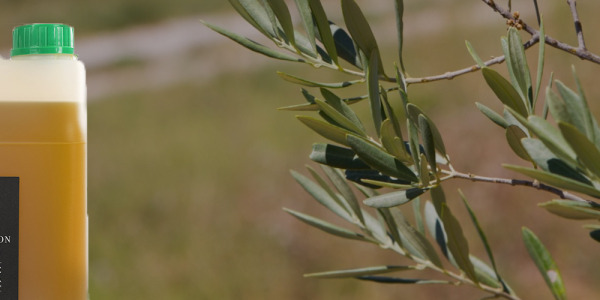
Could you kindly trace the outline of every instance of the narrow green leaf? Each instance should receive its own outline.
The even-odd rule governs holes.
[[[359,7],[354,0],[342,0],[342,11],[346,26],[351,36],[358,46],[364,53],[368,59],[374,58],[376,62],[378,74],[384,75],[384,70],[382,61],[379,52],[376,40],[368,22]],[[374,53],[378,53],[375,56]]]
[[[318,56],[320,56],[321,60],[324,62],[328,64],[336,65],[335,63],[330,56],[320,45],[316,45],[317,49]],[[320,36],[317,36],[317,39],[321,41]],[[340,65],[339,67],[338,65],[338,69],[341,69]]]
[[[516,76],[513,69],[511,61],[510,49],[509,47],[508,36],[502,36],[501,39],[501,46],[505,59],[505,61],[509,75],[509,78],[512,85],[515,89],[521,98],[521,91],[516,80]]]
[[[430,173],[428,167],[428,161],[426,157],[422,154],[421,153],[420,158],[421,163],[419,171],[419,176],[421,181],[421,185],[424,186],[429,186],[431,179],[429,173]]]
[[[532,86],[530,74],[525,54],[525,52],[519,33],[514,27],[510,27],[508,31],[508,43],[510,58],[509,68],[512,68],[512,74],[514,74],[516,83],[519,88],[523,101],[526,101],[526,106],[529,107],[529,111],[530,113],[533,103]]]
[[[583,228],[591,230],[598,230],[600,229],[600,225],[594,224],[586,224],[588,225],[584,225]]]
[[[524,138],[520,141],[523,147],[527,152],[530,158],[532,158],[534,163],[543,170],[550,172],[550,162],[559,160],[544,144],[543,142],[538,139],[530,138]]]
[[[498,281],[494,272],[487,264],[475,256],[470,255],[470,260],[474,267],[475,274],[479,282],[488,286],[499,289],[502,288],[502,284]]]
[[[569,200],[560,200],[556,199],[551,201],[539,204],[538,205],[544,208],[550,212],[556,215],[569,219],[575,219],[579,220],[590,219],[600,220],[600,207],[593,207],[590,203],[582,202],[577,202]]]
[[[362,276],[357,278],[361,280],[370,281],[381,283],[394,284],[453,284],[452,282],[440,280],[434,280],[416,279],[398,278],[394,277],[372,276]]]
[[[304,112],[311,111],[318,111],[319,107],[315,104],[305,103],[301,104],[292,105],[278,108],[277,107],[278,110],[291,111],[300,111]]]
[[[400,191],[383,194],[378,196],[366,199],[363,202],[365,205],[376,208],[387,208],[401,205],[409,202],[424,193],[427,189],[415,188],[411,188],[411,189]]]
[[[476,101],[476,105],[479,110],[487,117],[493,122],[503,128],[507,128],[509,125],[507,121],[500,115],[488,107]]]
[[[525,245],[531,257],[535,263],[555,298],[555,299],[560,300],[566,299],[566,294],[563,281],[559,271],[549,252],[534,233],[527,228],[523,227],[522,230],[522,234]]]
[[[413,159],[414,165],[419,167],[420,163],[419,139],[417,125],[414,123],[409,119],[407,119],[407,125],[409,136],[408,135],[410,153],[409,153]]]
[[[382,218],[378,218],[374,217],[366,211],[362,209],[362,214],[364,218],[366,230],[370,232],[370,233],[378,242],[380,247],[387,248],[393,246],[393,241],[390,237],[387,231],[385,222]]]
[[[577,170],[558,158],[538,139],[523,138],[521,142],[523,146],[538,167],[545,171],[572,179],[591,186],[593,184],[584,176],[580,174]]]
[[[407,85],[404,74],[399,70],[397,65],[395,65],[396,76],[396,80],[400,97],[402,101],[403,106],[401,107],[406,108],[408,104],[408,97],[406,92],[407,88]]]
[[[447,236],[445,230],[444,230],[442,221],[439,216],[434,205],[431,201],[426,201],[424,209],[424,214],[427,227],[429,233],[435,240],[443,255],[455,266],[457,266],[456,262],[448,251],[447,242]]]
[[[407,180],[413,182],[418,182],[418,179],[413,172],[400,161],[372,144],[360,138],[350,135],[347,136],[347,141],[350,146],[366,164],[370,165],[373,168],[387,175],[395,177],[399,179]]]
[[[309,40],[301,33],[297,31],[295,33],[295,47],[297,51],[296,51],[299,55],[303,54],[311,57],[317,59],[319,58],[319,50],[315,50]],[[321,59],[327,63],[331,63],[329,58],[329,62],[326,57],[321,57]]]
[[[524,132],[528,133],[530,137],[531,133],[529,129],[522,123],[520,122],[522,121],[526,123],[527,119],[521,116],[513,110],[506,106],[504,106],[503,113],[503,117],[508,124],[517,126]],[[518,120],[514,115],[518,115]]]
[[[337,66],[338,63],[338,57],[334,39],[329,26],[329,21],[325,12],[319,0],[309,0],[309,5],[312,11],[319,35],[319,37],[328,55],[331,59]]]
[[[396,183],[388,181],[384,181],[372,179],[361,178],[359,183],[366,184],[376,186],[377,188],[386,187],[394,189],[408,189],[413,187],[413,185]]]
[[[401,139],[397,137],[391,119],[386,119],[382,124],[380,132],[382,145],[386,150],[389,153],[398,159],[403,162],[407,162],[411,161],[411,157],[407,151],[404,143]]]
[[[320,120],[307,116],[296,116],[297,119],[317,133],[325,138],[343,145],[349,146],[347,141],[346,136],[354,133]]]
[[[600,242],[600,229],[596,229],[598,230],[592,230],[589,234],[591,238],[598,242]]]
[[[306,89],[302,88],[302,94],[308,103],[306,104],[299,104],[278,108],[279,110],[298,111],[318,111],[319,109],[315,102],[316,97],[309,93]],[[345,104],[350,105],[363,100],[362,98],[356,98],[352,99],[341,99]]]
[[[323,165],[321,165],[323,170],[337,190],[341,195],[343,200],[345,201],[354,213],[354,214],[358,219],[361,224],[365,223],[360,206],[357,199],[348,183],[340,172],[339,170]]]
[[[289,82],[309,87],[331,88],[335,89],[347,87],[352,85],[366,82],[362,79],[331,83],[327,83],[317,82],[302,78],[292,75],[277,71],[277,74],[283,79]]]
[[[314,28],[312,14],[308,0],[295,0],[296,5],[299,13],[301,17],[302,22],[307,35],[307,39],[311,46],[311,53],[316,53],[315,33]]]
[[[460,195],[472,221],[484,246],[488,257],[492,265],[494,277],[503,287],[506,292],[508,289],[505,284],[498,271],[492,251],[487,238],[474,212],[470,206],[466,198],[461,190],[458,191]],[[474,256],[471,256],[471,261],[473,261]],[[481,264],[476,270],[481,268]],[[475,267],[479,264],[474,264]]]
[[[420,233],[424,235],[425,233],[423,215],[421,211],[421,202],[420,198],[417,198],[410,202],[413,209],[413,215],[415,220],[415,224],[416,228]]]
[[[313,101],[317,98],[305,89],[303,88],[301,89],[302,93],[302,94],[306,101],[310,104],[315,104],[315,101]]]
[[[503,166],[506,168],[520,173],[538,180],[547,184],[555,186],[562,189],[565,189],[583,193],[595,197],[600,198],[600,191],[592,186],[582,183],[566,177],[554,174],[539,170],[512,165],[504,164]]]
[[[416,126],[419,126],[419,115],[423,115],[427,121],[432,135],[435,147],[440,154],[445,157],[446,155],[446,150],[440,133],[434,122],[417,106],[411,103],[407,104],[407,111],[409,120]]]
[[[549,122],[537,116],[530,116],[528,119],[528,123],[525,125],[532,130],[547,147],[560,158],[568,162],[575,162],[576,155],[573,149],[569,145],[556,127],[552,126]]]
[[[568,123],[573,123],[571,120],[571,116],[567,107],[565,103],[552,91],[550,87],[546,87],[546,102],[548,106],[549,111],[556,122],[560,121]]]
[[[303,175],[297,172],[292,170],[291,173],[294,178],[302,187],[306,191],[318,202],[337,215],[349,222],[353,222],[352,218],[346,209],[337,198],[326,185],[322,179],[310,168],[308,169],[319,183],[316,183],[311,180]]]
[[[511,111],[516,119],[530,130],[559,158],[572,165],[576,165],[576,156],[574,152],[556,127],[552,126],[549,122],[538,116],[532,115],[527,119],[524,118],[518,114]]]
[[[361,127],[360,123],[356,123],[352,120],[348,119],[345,115],[332,106],[325,102],[319,99],[315,99],[315,103],[319,106],[321,112],[322,112],[328,117],[332,119],[337,124],[347,130],[355,133],[358,135],[365,137],[366,134]]]
[[[575,152],[578,158],[582,163],[581,167],[584,167],[590,170],[596,178],[600,178],[600,152],[596,146],[588,139],[586,135],[570,124],[558,121],[558,123],[561,133]]]
[[[403,21],[404,5],[403,0],[395,0],[396,22],[397,31],[398,37],[398,55],[400,66],[402,72],[405,72],[405,68],[403,62],[403,28],[404,26]]]
[[[364,132],[364,127],[360,121],[360,120],[353,110],[340,98],[336,95],[328,90],[321,87],[320,91],[325,99],[326,103],[330,105],[334,108],[357,127]]]
[[[504,77],[494,70],[486,67],[482,68],[482,73],[488,85],[499,99],[503,103],[507,106],[511,108],[523,116],[528,116],[528,111],[522,99],[517,91]]]
[[[315,181],[321,188],[324,191],[330,196],[323,201],[328,201],[332,200],[340,206],[343,210],[338,215],[343,218],[350,223],[353,223],[357,220],[353,217],[351,208],[348,204],[348,202],[341,198],[340,194],[336,194],[323,177],[316,172],[311,166],[306,166]],[[313,192],[309,192],[314,198],[314,193],[319,191],[315,191]],[[303,188],[307,188],[303,182],[302,184]],[[322,198],[325,195],[319,194]]]
[[[574,65],[571,65],[572,72],[577,88],[578,93],[580,97],[587,105],[587,100],[585,94],[578,76]]]
[[[274,32],[273,27],[269,18],[265,10],[263,5],[257,0],[229,0],[229,2],[244,19],[250,24],[266,36],[270,38],[276,38],[277,34]]]
[[[441,260],[433,247],[423,234],[410,225],[406,220],[399,209],[395,208],[390,210],[398,227],[398,230],[402,239],[402,246],[412,255],[431,262],[438,267],[443,268]]]
[[[291,16],[288,8],[286,3],[282,0],[266,0],[270,5],[270,7],[275,15],[280,24],[286,37],[291,45],[296,49],[295,33]]]
[[[468,244],[457,219],[451,214],[449,209],[445,203],[443,203],[441,212],[439,213],[444,225],[447,235],[448,241],[448,250],[453,256],[460,269],[472,280],[477,283],[478,282],[473,265],[469,258],[469,249]]]
[[[597,147],[600,147],[600,127],[598,124],[597,120],[594,117],[592,121],[593,121],[594,137],[594,142]]]
[[[366,64],[367,71],[366,73],[366,77],[369,94],[371,112],[373,121],[378,135],[380,134],[379,131],[383,120],[381,112],[382,112],[382,106],[381,102],[379,84],[378,71],[378,67],[376,63],[374,63],[378,58],[378,52],[373,52]]]
[[[587,224],[589,225],[584,225],[583,227],[590,230],[589,235],[589,236],[597,242],[600,242],[600,225],[592,224]]]
[[[585,108],[583,112],[587,114],[585,115],[586,127],[586,134],[590,141],[594,142],[597,147],[600,147],[600,128],[597,121],[592,114],[588,106],[585,94],[578,76],[577,77],[576,71],[574,66],[572,66],[572,71],[577,88],[579,97],[581,100]]]
[[[332,33],[338,56],[338,57],[343,59],[360,69],[363,68],[361,60],[359,53],[355,47],[355,43],[347,32],[342,28],[338,26],[334,23],[330,21],[329,25]]]
[[[538,56],[537,73],[535,89],[533,108],[535,108],[539,94],[543,73],[545,57],[545,35],[543,17],[540,20],[540,31],[539,29],[540,42],[538,43],[539,49]]]
[[[580,130],[586,134],[590,128],[588,128],[589,117],[587,103],[583,102],[580,96],[575,92],[558,80],[555,80],[556,86],[565,104],[570,115],[572,124],[576,126]]]
[[[458,267],[472,280],[477,283],[477,279],[473,265],[470,260],[469,255],[469,247],[458,220],[453,215],[447,205],[444,194],[442,189],[439,186],[431,190],[431,195],[434,205],[439,216],[442,221],[444,230],[445,230],[447,239],[447,246],[449,251],[452,255]]]
[[[363,196],[368,197],[372,197],[380,194],[377,191],[377,190],[370,188],[360,184],[355,183],[354,186],[360,191]]]
[[[285,211],[300,220],[310,225],[328,233],[343,238],[364,241],[370,241],[364,236],[360,234],[338,226],[334,225],[330,223],[314,217],[295,211],[290,209],[284,208],[284,212]]]
[[[413,270],[416,268],[412,266],[391,266],[378,266],[363,268],[345,270],[341,270],[322,272],[317,273],[305,274],[304,277],[329,278],[347,278],[363,276],[374,275],[396,272],[401,271]]]
[[[542,116],[544,119],[547,119],[548,113],[548,104],[546,100],[544,103],[543,109]],[[552,83],[554,79],[553,80],[554,74],[555,73],[551,72],[550,75],[549,81],[547,87],[547,89],[551,89],[553,85]]]
[[[468,52],[469,52],[473,59],[477,64],[479,68],[481,68],[485,67],[485,65],[483,61],[476,52],[469,41],[465,41]]]
[[[389,208],[381,208],[377,209],[378,212],[384,220],[387,226],[389,232],[392,239],[399,247],[403,249],[402,239],[395,220]]]
[[[377,170],[370,169],[366,170],[347,169],[345,172],[345,176],[347,180],[352,181],[361,185],[367,186],[371,188],[390,187],[398,189],[404,189],[412,187],[409,181],[395,178],[391,177],[387,175],[383,174]]]
[[[434,175],[434,177],[437,172],[437,167],[435,151],[435,144],[434,139],[429,120],[421,113],[418,117],[418,122],[421,135],[422,142],[424,147],[425,156],[430,166],[431,170]]]
[[[528,137],[519,127],[514,125],[510,125],[506,130],[506,138],[511,149],[521,158],[528,161],[533,161],[524,147],[521,142],[521,139]]]
[[[556,80],[555,82],[558,90],[567,107],[569,113],[571,117],[570,119],[571,123],[592,140],[595,140],[594,136],[593,119],[589,108],[587,103],[584,98],[579,95],[572,90],[567,87],[560,81]]]
[[[397,105],[392,105],[392,103],[387,96],[386,90],[382,88],[381,91],[383,107],[394,131],[396,137],[397,137],[402,141],[404,140],[401,128],[401,123],[404,117],[404,106],[396,102]]]
[[[336,168],[347,169],[369,169],[371,168],[358,158],[352,149],[341,147],[335,145],[322,143],[315,143],[309,156],[310,159],[318,163]]]
[[[222,35],[227,37],[248,49],[253,51],[275,59],[290,61],[299,62],[304,62],[304,60],[290,55],[273,50],[263,45],[253,41],[247,38],[243,37],[217,26],[201,21],[202,23],[216,32]]]
[[[289,42],[282,29],[272,8],[270,3],[269,2],[268,4],[269,0],[260,0],[264,12],[268,18],[269,21],[271,25],[272,29],[280,40],[285,41],[286,43],[290,43]]]

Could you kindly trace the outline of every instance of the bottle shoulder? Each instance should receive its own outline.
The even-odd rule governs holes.
[[[12,61],[25,61],[23,60],[29,61],[33,60],[34,61],[47,60],[72,61],[78,61],[78,60],[77,56],[73,54],[53,53],[54,54],[34,54],[22,55],[14,56],[9,59]]]
[[[85,68],[82,62],[78,60],[19,60],[0,60],[0,101],[10,100],[27,101],[56,101],[85,102],[86,86],[86,75]]]

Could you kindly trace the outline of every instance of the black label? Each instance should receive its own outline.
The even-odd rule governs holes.
[[[14,300],[18,299],[18,283],[19,227],[19,177],[0,177],[0,299]]]

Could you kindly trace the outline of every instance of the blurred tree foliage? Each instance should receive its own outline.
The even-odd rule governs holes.
[[[414,264],[377,266],[315,273],[305,276],[323,278],[353,278],[384,283],[411,284],[465,284],[488,293],[490,298],[519,299],[518,292],[512,289],[499,273],[492,249],[476,215],[461,191],[459,191],[470,220],[457,219],[447,204],[442,183],[455,179],[530,187],[552,193],[553,199],[538,206],[562,218],[596,221],[600,220],[600,204],[592,199],[600,197],[600,126],[590,111],[586,96],[574,69],[575,87],[568,87],[557,79],[543,84],[545,48],[551,46],[593,63],[600,63],[600,57],[587,50],[575,0],[568,0],[578,45],[569,45],[546,35],[536,0],[537,24],[527,24],[511,6],[503,7],[490,0],[481,1],[505,19],[508,29],[499,44],[504,55],[483,62],[469,42],[466,47],[476,64],[459,70],[418,78],[410,77],[403,64],[404,4],[402,0],[395,0],[398,40],[398,59],[393,65],[383,61],[373,32],[361,9],[354,0],[341,0],[341,7],[345,28],[330,22],[320,0],[295,0],[302,26],[295,28],[288,5],[282,0],[229,0],[240,15],[279,48],[271,48],[212,24],[205,25],[249,49],[275,59],[304,63],[315,67],[334,69],[352,78],[341,82],[320,82],[286,73],[278,73],[284,80],[303,86],[302,93],[306,103],[281,108],[304,113],[297,119],[330,142],[314,144],[309,158],[320,164],[322,172],[308,168],[311,178],[294,171],[292,176],[317,201],[351,225],[351,229],[290,209],[284,210],[302,221],[335,236],[375,244],[409,258]],[[434,121],[411,98],[409,85],[449,79],[478,70],[504,107],[499,113],[477,102],[478,109],[493,122],[504,129],[506,141],[517,156],[523,159],[524,165],[503,165],[508,169],[532,178],[527,180],[481,176],[455,169],[446,150],[443,138]],[[566,299],[565,287],[556,263],[542,242],[530,229],[522,227],[522,240],[529,254],[556,299]],[[487,262],[470,253],[468,241],[461,227],[471,222],[486,250]],[[391,273],[419,272],[426,269],[437,271],[446,278],[409,278]],[[532,72],[524,52],[535,44],[539,44],[537,68]],[[370,118],[366,120],[360,118],[351,105],[362,101],[369,102]],[[340,98],[337,91],[351,86],[362,86],[363,94]],[[586,226],[592,239],[600,242],[600,225],[593,223]],[[490,67],[503,61],[508,69],[508,79]],[[397,207],[411,205],[412,217]],[[432,200],[423,201],[425,195]]]

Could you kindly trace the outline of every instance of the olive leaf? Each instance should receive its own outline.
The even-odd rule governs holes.
[[[284,212],[285,211],[305,223],[333,235],[344,238],[357,240],[364,241],[371,241],[363,235],[349,230],[330,223],[309,215],[298,212],[290,209],[284,208]]]
[[[532,231],[527,228],[523,227],[522,232],[523,239],[528,252],[535,263],[547,284],[550,288],[556,300],[561,300],[566,299],[566,294],[564,284],[560,272],[550,254],[548,251],[539,239]]]
[[[503,103],[515,111],[522,116],[528,116],[528,111],[518,91],[514,88],[512,84],[503,77],[496,71],[487,67],[483,67],[482,72],[484,78],[488,85],[499,99]]]
[[[281,52],[276,51],[261,44],[247,38],[238,35],[234,33],[220,27],[201,21],[202,23],[216,32],[222,35],[227,37],[241,45],[253,51],[275,59],[290,61],[300,62],[304,62],[304,60]]]
[[[416,188],[411,188],[406,190],[388,193],[373,197],[367,199],[363,201],[368,206],[376,208],[387,208],[401,205],[407,203],[421,195],[426,191],[426,189]]]
[[[344,270],[331,271],[305,274],[304,277],[327,278],[348,278],[364,276],[372,275],[376,275],[394,272],[412,270],[416,267],[408,266],[394,266],[390,265],[388,266],[378,266],[363,268]]]
[[[380,148],[362,139],[352,135],[347,135],[347,141],[350,146],[365,163],[375,169],[378,170],[384,174],[413,182],[418,182],[419,180],[413,172],[400,161],[391,155],[385,152]]]

